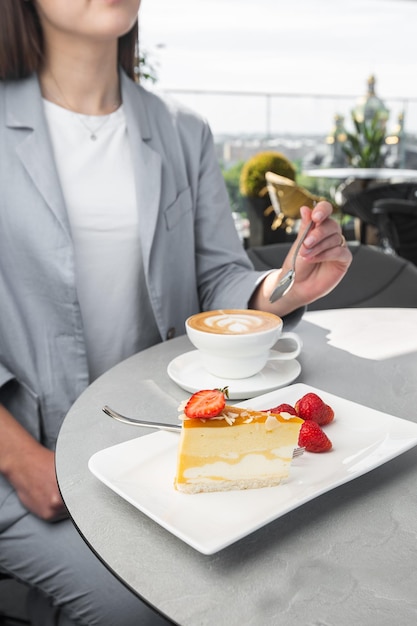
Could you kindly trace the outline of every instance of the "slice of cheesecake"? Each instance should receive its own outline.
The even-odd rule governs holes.
[[[288,476],[294,449],[298,444],[298,436],[303,420],[288,414],[273,414],[269,412],[262,412],[226,405],[220,415],[209,419],[189,419],[184,415],[179,445],[175,486],[178,491],[191,494],[202,492],[236,490],[275,486]]]

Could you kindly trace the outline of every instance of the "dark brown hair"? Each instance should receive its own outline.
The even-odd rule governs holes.
[[[43,61],[44,46],[42,29],[36,9],[33,3],[27,0],[1,0],[2,15],[0,21],[0,80],[11,80],[22,79],[39,70]],[[137,20],[131,30],[120,38],[118,44],[118,59],[119,63],[129,77],[135,80],[137,76],[135,69],[138,55],[137,47],[138,33],[138,24]]]

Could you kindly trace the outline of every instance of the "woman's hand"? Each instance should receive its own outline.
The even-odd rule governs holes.
[[[56,521],[67,516],[67,512],[61,497],[57,483],[55,471],[55,454],[38,443],[32,450],[25,462],[20,468],[19,474],[14,476],[13,482],[18,496],[21,502],[27,509],[40,518],[46,521]]]
[[[347,247],[339,225],[335,220],[331,218],[332,208],[331,204],[325,201],[320,201],[312,211],[307,207],[301,207],[301,215],[302,219],[299,232],[301,236],[311,219],[314,223],[314,227],[305,240],[300,249],[296,262],[295,281],[290,291],[278,301],[271,305],[269,298],[281,275],[285,274],[292,266],[292,259],[297,241],[291,248],[280,270],[268,274],[255,293],[251,303],[251,307],[274,312],[281,316],[289,313],[299,307],[308,304],[329,293],[340,281],[344,276],[352,260],[352,255]]]
[[[0,430],[2,434],[0,441],[0,471],[14,488],[22,504],[31,512],[45,521],[54,521],[67,517],[67,512],[59,491],[55,470],[55,453],[43,446],[30,435],[14,418],[4,406],[0,405]]]

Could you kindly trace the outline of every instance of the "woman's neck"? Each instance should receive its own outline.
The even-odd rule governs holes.
[[[102,115],[114,111],[121,103],[120,89],[117,62],[117,51],[107,49],[103,50],[94,50],[90,48],[87,55],[79,53],[70,55],[57,51],[53,54],[47,54],[45,63],[40,73],[40,80],[42,92],[45,98],[70,110],[80,113],[91,115]]]

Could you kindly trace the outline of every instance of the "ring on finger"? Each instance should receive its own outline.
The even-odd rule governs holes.
[[[340,233],[341,240],[339,246],[342,247],[346,247],[347,243],[345,238],[343,234]]]

